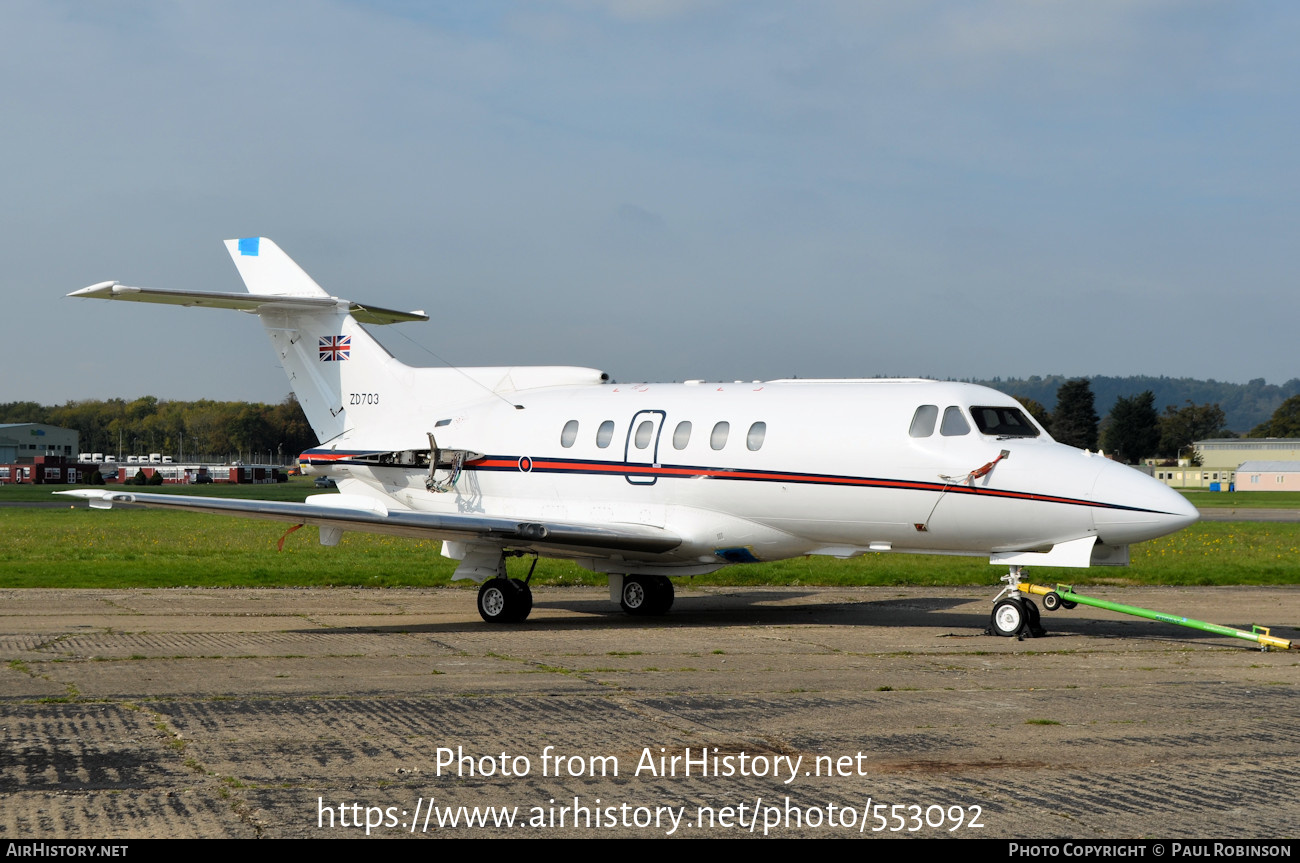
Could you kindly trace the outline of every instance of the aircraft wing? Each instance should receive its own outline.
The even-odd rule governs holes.
[[[313,495],[303,503],[80,489],[55,493],[86,499],[92,508],[108,509],[117,503],[156,508],[263,519],[330,528],[429,539],[489,542],[517,548],[537,546],[657,553],[669,551],[681,544],[681,539],[669,531],[651,526],[627,523],[603,525],[528,521],[497,517],[457,514],[442,514],[404,510],[390,511],[379,501],[355,495],[339,494]]]

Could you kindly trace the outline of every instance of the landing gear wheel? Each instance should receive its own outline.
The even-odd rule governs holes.
[[[532,597],[530,587],[520,580],[497,577],[483,582],[479,589],[477,603],[480,615],[488,623],[510,623],[521,622],[527,618],[532,608]]]
[[[1047,631],[1042,627],[1041,623],[1039,610],[1034,602],[1026,598],[1022,600],[1025,612],[1025,623],[1023,634],[1033,637],[1044,637]]]
[[[652,576],[630,575],[624,578],[620,604],[624,611],[633,615],[660,615],[666,613],[673,603],[675,594],[671,581],[666,576]]]
[[[1020,599],[1008,598],[1000,601],[995,605],[991,617],[991,628],[994,634],[1005,637],[1018,637],[1025,625],[1026,615],[1024,606]]]
[[[515,622],[522,622],[528,618],[533,607],[533,598],[530,587],[525,581],[513,578],[509,580],[516,590],[518,607],[516,613]]]
[[[1043,595],[1042,601],[1044,610],[1055,611],[1062,607],[1062,600],[1059,594],[1053,591]]]
[[[642,576],[625,576],[620,599],[620,605],[626,613],[633,615],[645,615],[650,613],[654,603],[653,598],[654,593],[653,580]]]
[[[653,576],[653,585],[655,596],[655,602],[651,614],[661,615],[667,613],[672,606],[675,598],[674,586],[669,578],[665,576]]]

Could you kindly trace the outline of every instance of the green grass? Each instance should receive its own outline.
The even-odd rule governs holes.
[[[1191,503],[1199,508],[1300,508],[1300,492],[1274,492],[1252,491],[1219,492],[1180,490]]]
[[[92,510],[81,508],[0,508],[0,530],[4,551],[0,561],[0,587],[47,587],[92,588],[200,586],[446,586],[457,563],[440,556],[441,542],[349,532],[336,549],[319,546],[316,529],[308,527],[287,536],[282,553],[275,546],[288,525],[191,513],[142,510]],[[1038,582],[1204,585],[1295,583],[1300,551],[1300,524],[1276,523],[1204,522],[1174,535],[1132,547],[1132,567],[1087,569],[1033,568],[1031,577]],[[764,564],[730,567],[693,581],[698,585],[994,585],[1006,569],[989,565],[986,559],[920,555],[870,554],[848,561],[811,557]],[[564,561],[541,561],[532,580],[541,584],[604,584],[604,578]],[[522,573],[528,562],[511,560],[512,572]]]

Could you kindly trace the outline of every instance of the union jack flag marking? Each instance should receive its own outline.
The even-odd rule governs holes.
[[[319,359],[323,362],[336,362],[348,360],[350,355],[350,336],[320,336],[319,343]]]

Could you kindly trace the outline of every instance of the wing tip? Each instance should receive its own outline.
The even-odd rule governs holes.
[[[87,297],[111,295],[112,289],[120,285],[120,282],[111,280],[102,282],[68,293],[66,297]]]

